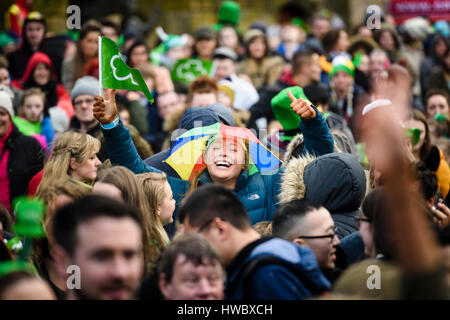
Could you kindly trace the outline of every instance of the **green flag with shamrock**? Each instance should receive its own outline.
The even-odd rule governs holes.
[[[194,59],[188,58],[184,59],[178,60],[173,69],[171,76],[173,81],[178,81],[182,82],[189,83],[194,80],[201,75],[210,75],[213,67],[213,61],[207,61],[199,59]]]
[[[146,84],[138,70],[128,67],[122,58],[119,49],[114,41],[106,37],[99,37],[99,76],[100,84],[103,88],[133,90],[143,92],[147,99],[152,103],[154,100]]]

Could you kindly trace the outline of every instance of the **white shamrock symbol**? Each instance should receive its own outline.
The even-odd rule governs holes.
[[[110,65],[113,71],[113,76],[118,80],[122,81],[126,80],[130,78],[132,83],[135,85],[138,85],[134,80],[132,75],[131,72],[127,75],[123,77],[119,77],[116,73],[117,69],[114,65],[114,60],[116,59],[120,59],[119,55],[117,54],[112,57],[110,61]]]
[[[198,60],[187,60],[186,63],[179,65],[176,70],[178,78],[183,79],[183,78],[188,80],[189,81],[196,80],[194,79],[198,76],[195,74],[205,74],[208,72],[207,71],[203,66],[202,62]]]

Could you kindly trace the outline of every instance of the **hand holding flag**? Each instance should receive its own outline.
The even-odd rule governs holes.
[[[105,37],[99,37],[99,81],[101,86],[99,94],[102,94],[101,88],[116,89],[134,90],[143,92],[147,99],[152,103],[154,99],[153,98],[139,71],[135,69],[128,67],[121,57],[119,50],[115,42]]]
[[[93,109],[94,117],[100,122],[105,125],[113,122],[117,114],[118,114],[115,99],[116,89],[103,89],[103,94],[104,98],[99,95],[95,96],[95,100]]]

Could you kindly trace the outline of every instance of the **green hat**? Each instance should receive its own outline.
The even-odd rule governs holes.
[[[411,143],[413,147],[418,143],[420,139],[421,131],[419,128],[407,128],[405,129],[406,133],[406,136],[410,138],[411,139]]]
[[[224,1],[221,6],[218,13],[218,21],[221,23],[226,23],[234,25],[238,25],[240,18],[240,8],[239,4],[233,1]]]
[[[0,35],[0,47],[2,47],[2,48],[10,44],[15,44],[15,41],[11,36],[4,32],[1,32]]]
[[[346,72],[353,77],[354,77],[354,70],[355,68],[352,61],[347,57],[342,55],[335,57],[332,61],[332,66],[333,66],[331,71],[329,74],[330,78],[331,78],[337,73],[341,71],[345,71]]]
[[[297,98],[301,98],[309,101],[309,100],[304,93],[302,88],[297,86],[292,86],[294,87],[289,87],[279,92],[271,101],[271,106],[273,111],[276,118],[281,124],[284,130],[292,130],[298,128],[301,120],[299,115],[298,115],[292,110],[290,106],[292,102],[287,94],[288,90]]]
[[[45,231],[42,223],[45,212],[45,207],[44,203],[40,200],[36,199],[28,199],[25,197],[19,197],[14,200],[13,205],[15,209],[16,213],[16,220],[14,226],[14,230],[15,234],[25,237],[41,237],[45,236]]]

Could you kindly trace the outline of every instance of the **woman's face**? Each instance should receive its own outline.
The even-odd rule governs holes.
[[[95,56],[97,54],[98,50],[98,38],[100,35],[100,33],[96,31],[90,31],[92,32],[88,32],[86,36],[81,40],[80,41],[81,49],[83,53],[83,55],[87,58],[91,58]]]
[[[394,48],[395,43],[392,34],[388,31],[383,31],[379,39],[380,45],[384,50],[388,51],[392,51]]]
[[[410,119],[406,121],[405,122],[405,126],[408,128],[417,128],[421,130],[420,140],[419,141],[413,148],[413,152],[417,152],[420,150],[424,143],[426,134],[425,129],[426,131],[425,126],[423,122],[414,119]]]
[[[35,21],[27,23],[25,30],[25,34],[27,39],[28,39],[29,43],[32,47],[37,47],[40,45],[44,38],[45,34],[45,28],[43,23]]]
[[[375,258],[376,254],[376,252],[374,240],[374,232],[372,223],[367,221],[361,221],[360,223],[359,230],[361,237],[365,247],[364,251],[366,255],[367,256],[371,258]],[[367,219],[367,218],[363,213],[360,218]]]
[[[245,155],[242,145],[238,143],[237,138],[232,138],[224,139],[219,137],[209,145],[206,151],[206,157],[205,161],[207,166],[207,169],[213,181],[218,183],[223,182],[236,181],[241,172],[246,166]]]
[[[440,113],[448,116],[449,114],[449,107],[447,99],[443,96],[438,94],[439,95],[432,95],[427,101],[426,110],[426,114],[429,118],[434,117],[435,113]]]
[[[148,62],[149,60],[149,55],[146,47],[142,45],[135,47],[132,51],[130,55],[130,62],[132,66],[132,67],[136,68],[143,64]]]
[[[198,54],[199,58],[204,59],[211,59],[213,52],[216,47],[217,41],[214,39],[199,39],[195,44],[195,48]]]
[[[350,46],[350,43],[347,32],[346,32],[343,30],[341,30],[338,40],[335,47],[335,50],[341,52],[346,52]]]
[[[340,92],[348,92],[349,89],[353,79],[348,73],[344,71],[340,71],[335,74],[333,78],[333,81],[335,89],[336,90]]]
[[[158,208],[158,215],[161,222],[164,225],[168,224],[173,222],[173,213],[175,209],[175,201],[173,197],[173,193],[171,188],[168,182],[166,180],[164,188],[164,194],[165,196],[163,202]]]
[[[238,37],[236,32],[233,28],[228,27],[224,28],[220,31],[219,40],[220,46],[222,46],[230,48],[234,50],[237,48],[238,44]]]
[[[85,182],[89,182],[94,181],[97,175],[97,170],[101,163],[94,151],[84,162],[80,164],[81,163],[76,162],[75,158],[71,158],[71,167],[72,171],[70,172],[70,176],[77,180]]]
[[[252,58],[256,59],[260,59],[264,57],[266,53],[266,46],[264,41],[262,37],[257,37],[251,41],[248,48],[249,48],[249,53]]]
[[[31,95],[26,98],[24,102],[23,109],[24,114],[28,121],[33,122],[40,122],[42,113],[44,109],[44,102],[42,96],[38,95]]]
[[[50,79],[51,73],[50,69],[46,64],[42,63],[38,63],[35,68],[33,74],[34,81],[39,85],[42,86],[46,85]]]

